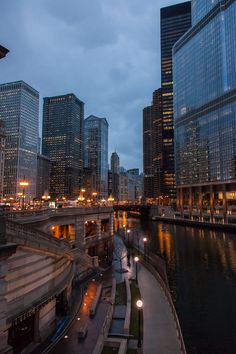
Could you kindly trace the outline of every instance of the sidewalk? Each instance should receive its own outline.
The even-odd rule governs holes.
[[[140,265],[138,276],[138,282],[143,302],[144,331],[143,348],[143,354],[181,354],[180,343],[178,338],[174,319],[167,300],[158,282],[155,278],[144,266]]]
[[[143,318],[144,322],[143,345],[143,354],[181,354],[180,340],[178,338],[176,326],[173,314],[172,313],[167,299],[159,283],[156,279],[140,262],[138,265],[138,283],[143,303]],[[132,255],[130,260],[131,266],[127,268],[127,258],[122,258],[122,267],[126,268],[129,272],[117,275],[117,282],[123,281],[124,277],[135,278],[135,264]],[[121,239],[116,236],[115,241],[117,247],[123,247],[123,254],[126,254],[126,248]],[[128,348],[135,348],[137,344],[136,341],[129,340]],[[118,262],[117,266],[119,266]]]

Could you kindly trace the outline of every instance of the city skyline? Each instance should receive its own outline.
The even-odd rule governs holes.
[[[2,4],[2,19],[1,24],[2,44],[11,50],[7,60],[2,60],[1,83],[23,80],[40,92],[40,122],[42,122],[42,115],[43,97],[47,97],[66,94],[71,91],[85,102],[85,116],[92,114],[107,117],[110,127],[109,156],[113,151],[117,151],[123,164],[128,168],[139,167],[142,171],[142,108],[148,104],[150,99],[150,93],[160,86],[160,41],[159,16],[160,8],[182,2],[173,0],[151,1],[146,4],[140,1],[132,1],[127,4],[124,0],[118,3],[105,0],[98,3],[95,1],[92,9],[86,1],[75,2],[71,1],[69,6],[58,0],[56,8],[43,1],[34,5],[27,0],[16,3],[13,8],[6,0]],[[11,31],[6,30],[11,25]]]

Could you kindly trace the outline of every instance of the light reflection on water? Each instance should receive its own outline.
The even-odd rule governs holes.
[[[159,224],[155,222],[143,223],[136,219],[126,219],[126,226],[131,228],[131,233],[138,229],[140,239],[149,234],[150,238],[150,249],[163,257],[166,262],[168,277],[172,295],[179,316],[188,354],[232,354],[236,352],[236,338],[235,334],[236,322],[236,235],[227,233],[209,230],[204,230],[176,225]]]

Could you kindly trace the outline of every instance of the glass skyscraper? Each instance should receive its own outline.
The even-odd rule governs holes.
[[[70,197],[74,198],[79,196],[80,189],[82,185],[83,169],[83,132],[84,110],[84,103],[71,93],[62,96],[48,97],[44,98],[43,115],[43,136],[42,151],[43,155],[49,157],[51,162],[50,183],[50,194],[53,198],[58,197]]]
[[[173,117],[173,84],[172,61],[172,50],[174,45],[191,26],[191,1],[186,2],[166,7],[161,9],[161,78],[162,100],[162,147],[161,160],[159,163],[158,171],[161,188],[162,190],[157,193],[165,198],[170,200],[175,199],[176,195],[175,180],[174,140]]]
[[[107,197],[108,193],[108,125],[106,118],[99,118],[91,114],[89,117],[85,119],[84,130],[84,167],[89,168],[96,171],[96,192],[98,193],[98,197]]]
[[[19,184],[24,178],[30,183],[25,191],[26,196],[26,200],[34,198],[36,194],[37,164],[38,133],[39,119],[39,93],[34,89],[23,81],[0,84],[0,119],[5,122],[6,145],[5,148],[5,163],[3,189],[4,196],[9,197],[15,197],[18,193],[22,193],[22,188]]]
[[[192,0],[192,8],[193,26],[176,44],[173,51],[174,77],[175,144],[176,164],[176,177],[178,192],[178,206],[182,213],[187,206],[191,217],[194,217],[194,210],[200,210],[200,218],[213,219],[215,212],[221,215],[224,221],[232,214],[230,210],[235,203],[236,195],[236,1],[228,0]]]

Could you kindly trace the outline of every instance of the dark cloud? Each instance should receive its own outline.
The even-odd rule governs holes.
[[[0,66],[1,82],[23,79],[39,91],[41,97],[73,92],[85,102],[86,115],[93,114],[107,118],[109,122],[109,154],[116,149],[121,158],[121,164],[127,168],[142,167],[142,108],[151,103],[152,91],[160,86],[159,23],[159,15],[160,7],[182,1],[160,0],[118,0],[42,0],[38,1],[26,0],[1,0],[0,44],[5,45],[11,51],[5,60],[2,60]]]

